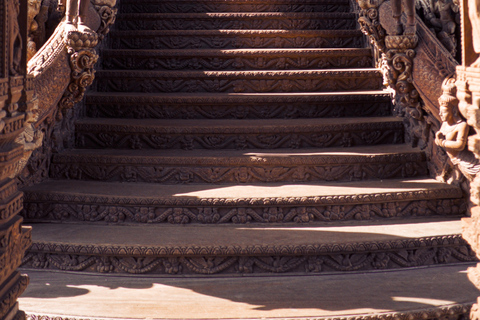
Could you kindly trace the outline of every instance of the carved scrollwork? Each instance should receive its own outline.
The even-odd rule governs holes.
[[[376,46],[381,53],[384,53],[386,48],[385,45],[385,40],[386,32],[380,23],[379,18],[378,6],[384,1],[382,0],[358,0],[358,3],[361,9],[359,15],[358,21],[360,25],[362,32],[369,37],[372,44]]]
[[[83,98],[86,88],[91,85],[95,77],[95,73],[94,66],[98,59],[98,55],[94,49],[98,42],[98,37],[96,34],[75,32],[76,31],[67,33],[66,38],[68,49],[68,53],[70,56],[71,76],[71,80],[64,95],[59,104],[60,110],[69,109],[73,107],[75,103],[79,102]]]
[[[114,8],[115,4],[116,4],[116,0],[95,0],[93,2],[98,13],[101,19],[101,25],[97,31],[98,36],[100,41],[102,41],[107,33],[110,31],[110,26],[112,26],[115,22],[118,9]]]

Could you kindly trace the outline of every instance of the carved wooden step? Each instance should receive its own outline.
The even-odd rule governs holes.
[[[288,227],[280,225],[239,227],[232,225],[213,226],[173,225],[130,225],[126,226],[83,224],[34,224],[32,234],[33,244],[24,260],[24,267],[57,270],[114,273],[177,275],[184,274],[214,275],[219,274],[269,274],[294,272],[298,273],[345,272],[413,267],[459,262],[476,261],[475,254],[461,237],[460,221],[434,218],[424,218],[411,223],[401,220],[380,224],[371,222],[352,225],[347,223],[332,225],[315,225]]]
[[[157,31],[113,31],[109,34],[112,49],[199,49],[203,48],[222,49],[257,48],[364,48],[365,44],[364,37],[360,30],[238,30],[159,30]]]
[[[330,70],[264,71],[152,71],[142,70],[138,71],[128,70],[101,70],[96,73],[97,81],[97,90],[101,92],[133,92],[154,93],[163,92],[167,93],[178,92],[227,92],[231,93],[300,92],[330,92],[364,90],[378,90],[382,88],[383,77],[379,69],[332,69]]]
[[[237,0],[231,1],[213,0],[169,0],[165,1],[151,0],[127,0],[120,3],[120,10],[124,12],[139,13],[160,13],[164,12],[183,13],[214,12],[346,12],[350,11],[350,6],[349,1],[345,0],[277,0],[265,2],[265,0]]]
[[[128,93],[107,93],[95,92],[87,93],[86,98],[87,117],[127,118],[186,119],[252,119],[287,118],[352,117],[386,116],[391,114],[391,99],[388,93],[380,91],[370,91],[368,92],[310,93],[285,94],[281,93],[241,94],[207,94],[203,93],[197,94],[150,94]]]
[[[81,148],[153,149],[251,149],[302,148],[347,147],[365,145],[388,144],[398,144],[404,142],[403,132],[404,128],[402,119],[391,117],[375,117],[373,118],[302,119],[283,120],[277,119],[243,121],[245,120],[168,120],[146,119],[82,119],[76,122],[76,136],[77,146]]]
[[[331,13],[321,12],[303,12],[299,13],[289,12],[242,12],[238,13],[151,13],[123,14],[119,15],[115,25],[118,30],[186,30],[191,29],[195,30],[206,29],[214,30],[231,29],[270,29],[293,30],[305,30],[309,29],[318,30],[328,30],[355,29],[356,25],[355,14],[351,13],[335,12]]]
[[[454,266],[449,265],[382,272],[356,273],[327,275],[295,276],[232,277],[219,277],[215,278],[193,277],[168,279],[157,277],[140,276],[129,278],[122,276],[104,276],[51,271],[29,270],[30,283],[24,295],[18,300],[30,319],[51,319],[53,314],[57,315],[56,319],[253,319],[295,319],[299,320],[320,319],[341,319],[348,320],[363,319],[374,320],[393,319],[406,320],[468,319],[470,308],[478,294],[478,289],[468,281],[466,269],[475,265],[470,263]],[[56,295],[51,292],[63,293],[60,304]]]
[[[25,189],[25,208],[22,214],[27,221],[72,221],[122,223],[220,224],[273,223],[301,223],[372,220],[388,220],[394,218],[418,218],[430,216],[457,216],[465,213],[466,206],[460,189],[429,179],[418,180],[410,179],[395,180],[391,179],[378,181],[288,184],[200,185],[167,185],[157,184],[106,182],[59,180],[42,183]]]
[[[104,69],[153,70],[267,70],[317,69],[364,68],[373,67],[373,60],[370,49],[242,49],[224,50],[218,49],[186,50],[104,50],[102,53]]]
[[[344,181],[426,176],[428,172],[425,155],[420,151],[405,145],[393,145],[380,148],[372,147],[352,147],[347,150],[343,149],[285,150],[274,151],[262,150],[242,151],[228,150],[220,152],[213,150],[199,150],[194,152],[179,150],[171,151],[153,150],[73,150],[54,155],[50,169],[50,177],[58,179],[73,179],[103,181],[144,182],[170,184],[224,184],[233,183],[244,184],[253,183],[335,181]]]

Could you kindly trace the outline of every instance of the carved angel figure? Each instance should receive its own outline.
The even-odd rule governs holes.
[[[458,100],[456,97],[456,89],[454,79],[448,77],[442,85],[443,93],[439,100],[440,106],[440,110],[439,114],[443,123],[440,129],[436,134],[435,143],[439,146],[445,149],[452,163],[457,166],[467,178],[472,179],[480,169],[480,165],[478,161],[475,157],[472,152],[465,148],[468,140],[469,127],[465,120],[459,115],[458,108]]]
[[[437,132],[435,141],[437,145],[444,148],[450,156],[457,156],[466,146],[468,134],[468,124],[459,116],[454,104],[455,98],[451,97],[451,98],[444,94],[439,100],[441,104],[439,113],[442,121],[443,121],[440,131]]]
[[[410,35],[415,35],[416,31],[415,20],[415,0],[392,0],[392,9],[393,17],[395,21],[396,28],[395,29],[395,35],[403,35],[401,34]],[[407,16],[407,23],[405,27],[403,26],[401,21],[402,7],[402,1],[403,3],[403,8]]]
[[[86,18],[89,6],[90,0],[59,0],[58,4],[59,10],[64,11],[61,9],[65,8],[66,20],[66,32],[73,31],[78,31],[84,33],[94,33],[94,31],[89,28],[86,23]]]

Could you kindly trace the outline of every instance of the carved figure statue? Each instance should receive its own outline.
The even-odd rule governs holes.
[[[439,39],[446,48],[455,56],[456,51],[456,47],[457,43],[455,38],[456,22],[456,15],[459,11],[459,6],[452,1],[454,0],[438,0],[435,2],[432,1],[431,13],[426,17],[435,29],[435,31]],[[435,15],[438,14],[439,18]]]
[[[19,25],[18,20],[19,15],[20,11],[20,5],[19,0],[6,1],[10,4],[9,8],[9,12],[7,17],[9,17],[10,43],[9,51],[10,65],[9,71],[10,75],[15,76],[21,73],[21,64],[23,43],[21,38]]]
[[[90,0],[59,0],[58,5],[60,9],[65,8],[66,20],[66,32],[73,31],[78,31],[84,33],[94,33],[94,31],[89,28],[86,23],[86,19],[90,2]]]
[[[450,156],[456,157],[462,150],[464,150],[467,143],[468,131],[468,126],[465,120],[462,119],[458,114],[456,106],[458,104],[458,100],[454,97],[444,93],[439,99],[440,105],[440,116],[443,123],[439,131],[437,132],[435,141],[437,145],[444,148]]]
[[[438,100],[440,104],[440,115],[442,122],[441,128],[436,134],[435,143],[440,147],[444,148],[452,163],[457,166],[464,175],[471,180],[480,169],[479,161],[475,157],[473,153],[469,151],[466,147],[468,139],[469,127],[466,121],[459,115],[458,108],[459,101],[456,97],[456,88],[454,79],[448,78],[442,83],[443,94]]]
[[[472,28],[472,32],[471,37],[472,35],[474,51],[478,54],[480,54],[480,0],[468,0],[468,7],[469,17],[471,22]],[[480,67],[480,57],[470,66],[473,67]]]
[[[27,51],[27,62],[34,56],[37,51],[37,47],[34,38],[35,38],[35,34],[39,29],[39,25],[35,18],[39,13],[41,6],[41,0],[28,0],[28,28]]]
[[[393,16],[395,23],[395,35],[403,35],[401,34],[410,35],[415,35],[416,31],[415,20],[415,0],[392,0],[392,10]],[[403,3],[403,8],[407,16],[407,23],[405,27],[403,26],[401,21],[402,7],[402,1]]]

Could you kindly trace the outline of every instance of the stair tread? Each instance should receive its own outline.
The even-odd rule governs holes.
[[[281,130],[288,128],[294,132],[302,132],[318,127],[332,128],[338,126],[343,128],[349,125],[380,124],[386,124],[390,123],[399,125],[403,123],[402,118],[392,117],[339,118],[288,119],[249,119],[248,121],[240,119],[224,119],[220,120],[212,119],[129,119],[103,118],[84,118],[76,121],[77,128],[82,128],[87,127],[91,130],[103,130],[107,127],[113,131],[129,132],[133,130],[140,132],[169,132],[173,133],[188,132],[217,132],[222,133],[233,132],[238,130],[249,129],[249,133],[260,132],[271,132]]]
[[[315,78],[321,76],[325,77],[329,76],[333,77],[337,76],[350,77],[382,77],[382,73],[379,69],[371,68],[351,68],[349,69],[327,69],[291,70],[266,70],[224,71],[205,70],[199,71],[185,71],[169,70],[165,71],[147,70],[99,70],[96,72],[99,77],[109,76],[134,77],[140,77],[144,78],[153,77],[180,78],[187,78],[196,77],[200,78],[217,77],[224,77],[240,79],[243,77],[264,77],[268,78],[279,77],[281,78],[290,76],[293,77],[311,77]]]
[[[207,36],[250,35],[264,35],[292,36],[290,37],[307,35],[314,36],[325,36],[334,37],[357,36],[362,35],[361,30],[300,30],[286,30],[266,29],[258,30],[254,29],[246,30],[223,29],[221,30],[137,30],[133,31],[113,30],[110,34],[115,37],[136,37],[134,38],[153,36],[183,36],[190,35]]]
[[[354,13],[342,12],[212,12],[190,13],[155,13],[143,12],[141,13],[125,13],[119,14],[118,19],[120,20],[135,19],[167,19],[171,18],[184,19],[191,19],[206,18],[210,19],[215,18],[259,18],[257,17],[266,18],[317,18],[340,19],[353,19],[356,17]]]
[[[326,253],[352,251],[374,251],[385,247],[398,249],[408,243],[414,245],[424,241],[429,242],[454,244],[461,240],[461,223],[459,219],[431,217],[417,219],[413,221],[399,220],[392,220],[377,222],[340,222],[332,225],[316,224],[287,226],[280,224],[238,226],[238,225],[176,225],[168,224],[118,225],[94,224],[34,223],[32,231],[32,247],[30,251],[62,252],[63,254],[96,253],[125,255],[163,256],[230,255],[251,255],[257,253],[276,255]]]
[[[134,101],[153,100],[167,100],[194,101],[200,103],[204,101],[209,102],[213,100],[224,101],[242,101],[255,99],[272,99],[270,98],[282,99],[282,101],[292,101],[314,99],[332,99],[357,98],[368,99],[380,96],[384,99],[391,99],[389,93],[383,90],[373,90],[369,91],[358,91],[336,92],[315,92],[269,93],[227,93],[217,92],[209,93],[205,92],[187,93],[149,93],[137,92],[133,93],[129,92],[90,92],[86,93],[87,103],[90,98],[98,99],[102,98],[108,101],[131,98],[140,99]]]
[[[24,189],[27,200],[38,199],[59,199],[75,201],[81,200],[86,197],[90,199],[100,199],[104,198],[109,202],[114,203],[120,199],[130,199],[138,203],[174,204],[187,200],[188,205],[196,205],[214,203],[220,205],[244,204],[253,203],[260,205],[275,202],[293,205],[299,202],[319,204],[377,202],[388,200],[414,200],[440,198],[461,198],[461,192],[459,188],[427,178],[421,179],[395,179],[367,181],[307,183],[279,183],[266,185],[262,184],[220,185],[210,184],[206,185],[190,184],[169,185],[146,183],[99,182],[93,181],[61,180],[49,181]]]
[[[269,150],[213,150],[203,149],[193,152],[186,150],[136,150],[114,149],[78,149],[70,150],[54,155],[54,162],[90,162],[99,164],[112,163],[158,164],[174,161],[176,165],[187,164],[208,164],[259,165],[292,164],[299,165],[308,163],[327,164],[334,164],[361,161],[387,161],[399,155],[408,155],[421,161],[425,158],[421,150],[412,148],[404,143],[399,145],[371,146],[358,146],[347,148],[291,149]]]
[[[427,314],[433,318],[449,314],[453,310],[468,310],[478,295],[478,290],[468,281],[466,269],[473,264],[456,265],[383,272],[346,274],[342,275],[261,277],[174,278],[132,277],[78,274],[29,270],[30,284],[19,300],[23,311],[36,315],[60,315],[64,318],[83,318],[102,317],[126,319],[264,319],[283,317],[319,319],[323,317],[352,319],[367,318],[372,320],[397,317],[407,319],[409,315]]]
[[[229,1],[221,0],[170,0],[168,1],[161,1],[164,2],[189,3],[203,3],[201,2],[208,3],[225,3],[229,5],[233,5],[241,3],[252,3],[265,4],[265,0],[227,0]],[[350,1],[346,0],[293,0],[295,1],[289,0],[269,0],[269,3],[278,3],[299,4],[303,4],[307,3],[314,4],[320,3],[322,4],[326,3],[333,4],[341,4],[348,5]],[[136,0],[124,0],[123,4],[131,4],[129,3],[138,4],[146,4],[151,3],[158,4],[159,0],[144,0],[140,1]]]
[[[132,55],[137,56],[150,56],[154,57],[165,56],[204,56],[208,57],[215,56],[228,56],[251,55],[257,55],[261,56],[266,55],[282,55],[291,54],[296,56],[309,55],[371,55],[371,49],[357,48],[303,48],[299,49],[285,48],[266,48],[252,49],[246,48],[242,49],[200,49],[106,49],[102,50],[102,54],[120,56],[128,56]]]

